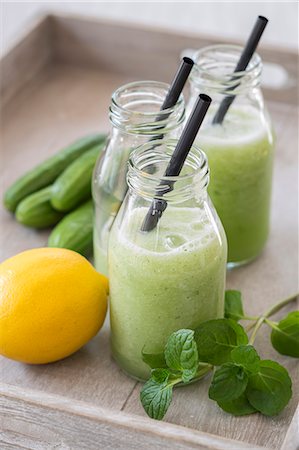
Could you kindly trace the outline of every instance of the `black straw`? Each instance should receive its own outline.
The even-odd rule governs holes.
[[[192,59],[184,56],[181,63],[171,84],[169,90],[161,107],[161,111],[172,107],[176,104],[183,89],[185,85],[194,63]]]
[[[268,22],[268,19],[262,16],[258,16],[257,20],[246,44],[241,55],[234,72],[238,72],[245,71],[256,49],[260,39],[266,26]],[[235,99],[235,95],[227,95],[222,101],[213,119],[212,124],[221,124],[229,108]]]
[[[163,177],[174,177],[179,175],[183,166],[194,141],[211,102],[211,98],[204,94],[200,94],[178,142],[166,169]],[[141,227],[141,231],[150,231],[154,229],[167,206],[166,200],[155,198],[152,203]],[[173,188],[173,182],[170,181],[167,189],[163,188],[163,193],[170,192]]]
[[[180,65],[170,86],[166,96],[160,110],[161,111],[171,108],[175,106],[181,94],[194,64],[194,62],[191,58],[185,57],[182,60]],[[157,122],[166,118],[171,114],[165,116],[161,114],[156,119]],[[161,136],[156,136],[149,141],[159,139],[163,139],[164,135],[159,135]]]
[[[175,106],[178,100],[187,81],[189,75],[195,62],[191,58],[187,57],[183,57],[181,63],[169,88],[163,103],[159,111],[165,110],[171,108]],[[156,117],[156,122],[168,118],[171,113],[165,114],[163,115],[161,114]],[[149,142],[164,138],[164,134],[160,135],[157,135],[148,140],[151,141]],[[127,184],[126,189],[124,193],[124,198],[127,191]],[[157,128],[162,130],[163,126]]]

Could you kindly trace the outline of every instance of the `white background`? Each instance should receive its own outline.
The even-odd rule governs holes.
[[[47,12],[63,12],[107,19],[148,25],[154,27],[173,29],[194,34],[205,34],[219,37],[219,42],[222,38],[245,40],[249,33],[258,14],[264,15],[270,19],[269,23],[263,37],[263,44],[273,47],[285,47],[293,49],[298,49],[298,1],[288,2],[283,1],[279,2],[239,2],[201,2],[197,1],[193,2],[160,2],[127,2],[123,1],[117,2],[59,2],[51,1],[24,2],[2,1],[1,6],[1,52],[6,51],[24,30],[29,22],[37,15]]]

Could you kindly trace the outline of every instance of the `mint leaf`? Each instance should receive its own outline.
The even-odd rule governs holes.
[[[237,321],[243,318],[244,315],[241,294],[241,292],[236,290],[226,290],[225,295],[225,312],[224,314],[225,318],[233,319],[233,320]]]
[[[240,416],[247,415],[257,412],[257,411],[249,402],[244,392],[241,396],[234,400],[229,401],[225,402],[219,401],[221,402],[217,402],[219,407],[225,411],[236,416]]]
[[[218,402],[226,402],[237,399],[245,391],[248,381],[248,377],[246,373],[243,368],[239,366],[232,363],[226,363],[216,370],[209,389],[209,398]]]
[[[170,373],[167,369],[159,368],[157,369],[153,369],[151,372],[151,378],[155,381],[159,383],[167,382],[169,378],[170,374]]]
[[[172,333],[167,342],[165,349],[165,359],[167,364],[169,368],[176,371],[180,371],[182,374],[182,381],[185,383],[190,381],[195,375],[197,370],[198,364],[198,354],[196,344],[194,340],[194,330],[182,329],[176,332]]]
[[[231,358],[233,362],[240,365],[250,372],[256,372],[259,370],[259,366],[260,358],[254,347],[251,345],[242,345],[233,349],[231,353]]]
[[[141,390],[140,395],[140,399],[144,409],[148,416],[154,419],[161,420],[165,415],[171,402],[172,398],[172,384],[168,384],[169,372],[165,369],[154,369],[152,376],[144,385]]]
[[[228,319],[215,319],[217,320],[212,320],[202,323],[197,329],[196,327],[194,338],[197,345],[199,360],[205,362],[215,365],[220,365],[231,360],[231,351],[236,347],[240,345],[246,345],[248,342],[248,337],[241,325],[237,324],[234,320]]]
[[[292,388],[291,390],[292,383],[290,378],[286,369],[274,361],[268,360],[261,360],[259,364],[259,369],[257,373],[250,375],[246,391],[246,395],[251,405],[263,414],[268,416],[272,416],[278,414],[286,406],[290,399],[292,394]]]
[[[299,358],[299,311],[293,311],[287,315],[284,319],[282,319],[272,331],[271,336],[271,341],[274,348],[281,354]]]
[[[164,353],[153,354],[145,353],[143,350],[142,352],[142,359],[147,365],[153,369],[156,368],[166,368],[167,366],[164,355]]]

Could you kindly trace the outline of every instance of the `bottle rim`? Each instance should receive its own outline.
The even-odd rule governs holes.
[[[186,159],[184,167],[188,166],[188,173],[177,176],[166,176],[153,173],[149,173],[146,169],[156,164],[162,164],[165,169],[178,141],[177,139],[159,139],[149,142],[138,147],[131,153],[128,163],[127,183],[133,190],[137,191],[144,197],[166,198],[171,200],[180,196],[185,199],[190,197],[195,190],[201,190],[207,187],[209,180],[209,171],[207,158],[205,154],[197,145],[193,145]],[[175,185],[174,190],[169,191],[169,185]],[[167,193],[167,197],[163,196]]]
[[[253,87],[259,85],[262,71],[262,60],[258,53],[254,53],[245,71],[233,72],[243,50],[243,46],[228,44],[217,44],[204,47],[194,53],[193,58],[195,63],[190,75],[190,80],[191,84],[195,84],[217,90],[225,89],[236,90],[232,93],[240,93],[244,88]]]
[[[157,81],[145,80],[139,81],[131,82],[121,86],[113,92],[111,99],[112,105],[127,114],[138,116],[143,116],[147,118],[156,118],[158,115],[162,117],[167,117],[173,112],[183,106],[184,106],[184,99],[183,94],[181,94],[176,104],[172,107],[163,110],[151,111],[140,111],[133,109],[128,108],[122,105],[120,99],[123,96],[137,88],[142,91],[143,88],[145,93],[147,88],[161,90],[161,94],[163,92],[164,96],[160,98],[161,106],[170,87],[170,85],[166,83]],[[150,94],[150,91],[147,93]],[[158,99],[156,95],[157,101]]]

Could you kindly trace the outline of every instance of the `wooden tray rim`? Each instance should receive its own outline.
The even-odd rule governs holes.
[[[49,394],[39,390],[25,389],[12,385],[4,383],[0,383],[0,396],[6,398],[8,402],[14,400],[43,407],[46,409],[54,409],[85,417],[91,420],[95,420],[102,423],[108,422],[118,427],[123,427],[133,429],[140,432],[153,433],[159,436],[178,442],[178,440],[187,444],[192,444],[203,445],[207,448],[220,449],[230,449],[234,448],[243,449],[260,449],[265,448],[241,441],[229,439],[178,425],[162,422],[154,421],[145,417],[129,414],[122,411],[116,411],[92,405],[86,402],[80,401],[56,394]],[[140,26],[132,23],[126,24],[112,20],[101,20],[73,14],[46,14],[46,15],[35,17],[26,28],[11,44],[4,53],[0,60],[2,64],[8,55],[12,55],[15,50],[21,46],[26,38],[40,27],[49,26],[51,20],[59,20],[59,18],[66,18],[101,24],[101,23],[139,30],[144,29],[171,35],[175,33],[171,30],[167,30],[156,27]],[[299,405],[286,432],[284,443],[280,448],[287,450],[290,437],[295,439],[296,429],[296,424],[298,419],[299,409]],[[212,37],[190,33],[187,36],[199,36],[204,39],[212,39]],[[291,54],[298,58],[297,52],[287,51]],[[273,47],[263,47],[268,48],[273,50]],[[183,33],[177,33],[178,36]]]
[[[258,450],[267,448],[240,441],[221,437],[182,426],[173,424],[163,421],[157,421],[149,418],[97,406],[81,401],[55,394],[50,394],[39,390],[35,390],[26,388],[25,390],[20,387],[5,383],[0,383],[0,396],[6,399],[8,404],[13,400],[36,406],[41,407],[47,410],[56,410],[86,418],[101,423],[108,423],[118,428],[120,427],[132,429],[137,432],[149,433],[177,442],[194,445],[201,445],[208,449],[222,450],[225,449],[237,449]]]
[[[126,29],[130,29],[138,31],[146,31],[166,34],[192,38],[198,38],[203,40],[227,43],[242,44],[241,40],[237,39],[219,38],[215,38],[212,34],[187,31],[176,30],[169,28],[165,28],[161,26],[154,26],[143,24],[142,25],[135,22],[124,22],[120,20],[107,18],[103,18],[81,15],[77,13],[55,12],[44,12],[35,14],[24,26],[24,29],[18,33],[16,37],[12,39],[0,59],[0,64],[6,56],[14,51],[24,40],[29,34],[35,30],[41,25],[47,24],[53,21],[58,21],[62,19],[88,23],[95,23],[99,25],[104,24],[113,27],[117,27]],[[294,50],[283,46],[267,44],[263,44],[263,49],[267,51],[275,51],[278,53],[283,52],[298,58],[298,53]]]

